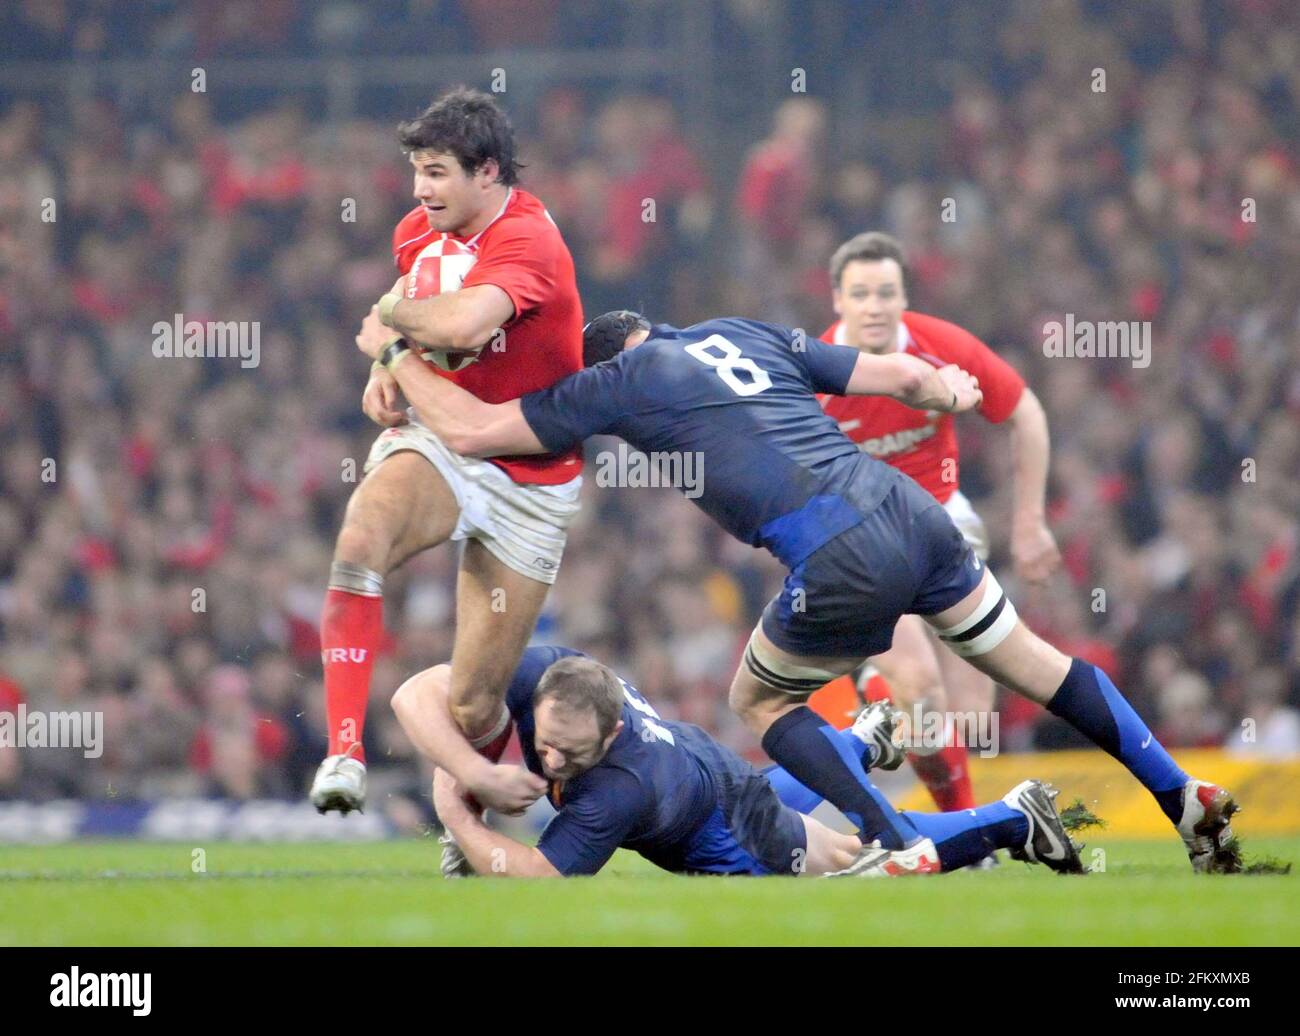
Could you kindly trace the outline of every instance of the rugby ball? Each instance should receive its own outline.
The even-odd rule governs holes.
[[[427,245],[416,257],[407,278],[406,296],[410,299],[422,299],[458,290],[476,261],[475,255],[458,240],[444,236]],[[419,351],[422,358],[448,372],[458,371],[477,361],[479,352],[449,352],[421,347]]]

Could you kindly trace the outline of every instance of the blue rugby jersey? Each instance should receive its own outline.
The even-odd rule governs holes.
[[[861,521],[896,483],[888,466],[861,453],[817,403],[815,393],[843,394],[859,354],[781,326],[728,317],[683,328],[655,324],[645,343],[521,399],[523,416],[548,451],[560,452],[594,434],[616,434],[640,451],[697,455],[701,464],[697,505],[742,542],[764,547],[792,568],[823,544]]]
[[[717,868],[716,846],[705,844],[717,838],[732,839],[717,816],[729,814],[736,803],[727,800],[741,778],[754,773],[753,768],[713,740],[700,727],[661,719],[637,690],[624,682],[623,728],[600,763],[569,781],[551,783],[549,798],[558,811],[544,831],[537,847],[562,875],[595,874],[620,847],[636,851],[656,865],[675,872]],[[506,703],[518,731],[527,768],[545,777],[535,748],[534,693],[543,673],[557,660],[582,653],[563,647],[531,647],[526,649],[507,691]],[[765,873],[750,856],[737,850],[736,873]]]

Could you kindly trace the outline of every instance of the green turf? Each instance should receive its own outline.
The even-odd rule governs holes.
[[[680,878],[661,873],[631,854],[621,853],[599,878],[564,881],[442,880],[437,869],[437,845],[432,839],[360,845],[206,844],[206,874],[191,871],[192,845],[104,842],[47,847],[0,847],[0,944],[557,945],[818,945],[962,944],[1199,945],[1300,944],[1300,877],[1288,876],[1194,876],[1177,842],[1134,842],[1095,837],[1083,857],[1095,864],[1094,848],[1105,849],[1105,872],[1070,878],[1011,862],[992,872],[875,881],[853,880]],[[1300,863],[1300,838],[1252,840],[1249,851]]]

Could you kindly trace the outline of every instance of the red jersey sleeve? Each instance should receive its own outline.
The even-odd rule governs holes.
[[[1025,387],[1025,382],[1019,373],[977,337],[960,327],[949,322],[908,312],[904,319],[921,352],[930,354],[946,363],[954,363],[977,378],[984,397],[979,410],[982,416],[991,423],[1000,423],[1006,420],[1018,404]]]
[[[463,281],[462,289],[481,284],[493,284],[505,291],[510,298],[515,310],[515,320],[552,298],[558,289],[558,264],[555,243],[559,234],[541,233],[531,219],[514,219],[494,228],[491,240],[485,243],[477,261]]]
[[[392,246],[395,264],[402,275],[409,273],[415,259],[423,248],[434,240],[438,235],[431,230],[422,207],[418,205],[404,216],[395,227]]]

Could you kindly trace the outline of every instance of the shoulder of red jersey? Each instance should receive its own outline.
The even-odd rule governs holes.
[[[558,228],[540,200],[529,192],[515,186],[501,214],[475,238],[470,239],[471,245],[480,245],[484,240],[503,232],[536,234],[542,227],[547,232],[552,232],[558,237]]]
[[[1019,402],[1025,387],[1024,380],[1016,370],[977,336],[954,323],[936,317],[905,310],[902,319],[912,338],[907,347],[909,352],[940,363],[956,363],[978,378],[985,398],[978,411],[993,424],[1006,420]]]
[[[402,255],[409,247],[426,244],[437,234],[429,225],[427,216],[422,205],[417,205],[398,222],[393,233],[392,249],[395,261],[400,265]]]
[[[539,215],[549,220],[549,215],[546,211],[545,207],[537,196],[526,190],[515,186],[512,190],[512,196],[507,207],[507,214],[521,215],[526,214]]]
[[[963,350],[972,346],[987,346],[973,334],[955,323],[936,317],[907,310],[902,315],[902,322],[906,326],[916,345],[923,352],[931,351],[937,352],[945,347],[954,347]]]
[[[540,201],[534,195],[514,187],[498,215],[478,234],[464,242],[478,255],[478,262],[465,280],[466,287],[484,283],[494,284],[510,294],[518,315],[532,308],[551,295],[557,283],[576,295],[572,258],[556,225]]]

